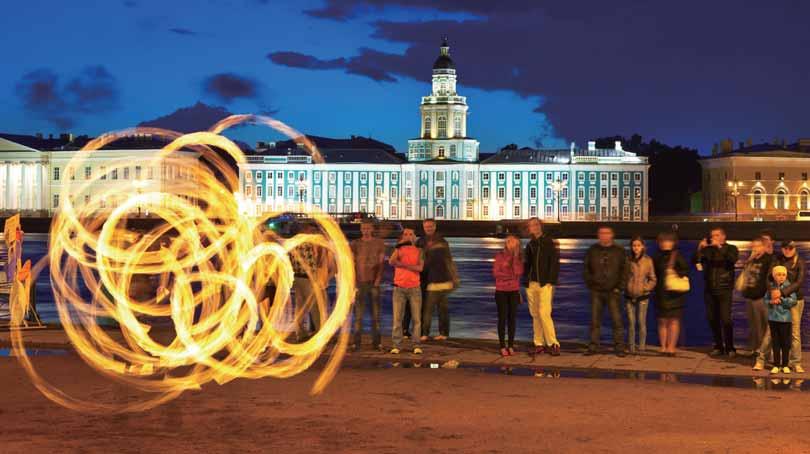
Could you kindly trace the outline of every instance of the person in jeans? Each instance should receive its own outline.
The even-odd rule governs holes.
[[[533,342],[535,347],[534,354],[540,354],[547,352],[557,357],[560,353],[560,345],[557,339],[552,314],[552,303],[554,288],[557,284],[559,275],[560,261],[558,248],[549,235],[543,232],[542,223],[538,218],[534,217],[528,221],[528,229],[531,237],[525,249],[524,256],[524,276],[528,284],[526,292],[529,308],[533,323]]]
[[[290,255],[294,278],[292,287],[296,309],[297,333],[299,340],[303,340],[317,332],[321,324],[321,307],[325,308],[328,302],[326,289],[334,272],[334,262],[331,258],[331,254],[325,248],[308,243],[304,243],[290,251]],[[318,229],[306,223],[301,229],[301,233],[308,234],[318,234]],[[306,333],[303,322],[309,313],[310,330]]]
[[[636,345],[636,324],[638,324],[639,333],[638,338],[638,351],[642,352],[646,350],[647,321],[647,313],[650,294],[656,287],[657,280],[652,259],[647,254],[643,239],[637,236],[630,240],[629,273],[625,294],[626,309],[628,318],[628,343],[630,352],[634,354],[637,352]]]
[[[749,343],[753,358],[759,358],[759,350],[768,327],[767,308],[762,302],[768,290],[768,280],[772,263],[772,255],[768,254],[765,245],[766,240],[761,237],[757,237],[751,243],[751,253],[743,269],[744,277],[744,287],[741,292],[743,297],[747,300],[747,307],[749,322]]]
[[[450,329],[449,304],[448,298],[450,294],[457,285],[457,275],[455,266],[448,243],[441,235],[436,232],[436,222],[432,219],[427,219],[423,221],[424,236],[418,240],[416,246],[422,250],[424,255],[424,266],[421,276],[423,295],[421,341],[427,341],[430,334],[434,308],[437,308],[439,325],[439,334],[433,338],[437,340],[444,340],[448,338]]]
[[[658,322],[658,328],[662,354],[666,356],[675,356],[687,293],[679,292],[667,288],[666,277],[668,272],[673,271],[679,277],[688,276],[689,266],[677,248],[677,236],[673,232],[660,233],[657,239],[659,251],[654,260],[656,276],[658,277],[656,289],[656,310]]]
[[[787,374],[792,372],[789,366],[789,358],[792,340],[791,330],[792,318],[791,309],[796,305],[797,297],[795,292],[790,293],[786,296],[782,296],[782,292],[786,292],[790,290],[791,283],[788,279],[788,269],[781,265],[773,267],[772,274],[774,281],[773,292],[766,292],[764,299],[764,304],[767,308],[769,325],[773,347],[773,367],[770,372],[774,374],[781,372]]]
[[[787,280],[790,284],[784,289],[776,288],[769,291],[771,300],[775,300],[781,297],[787,297],[795,293],[797,300],[796,304],[790,308],[791,314],[791,336],[792,340],[790,352],[789,366],[798,373],[805,373],[801,363],[802,354],[801,347],[801,323],[803,312],[804,302],[802,289],[805,275],[805,262],[799,257],[794,241],[782,241],[781,246],[781,254],[774,258],[774,265],[784,266],[787,271]],[[767,331],[759,348],[759,353],[753,369],[758,370],[764,369],[766,358],[766,352],[771,351],[772,335]]]
[[[495,295],[498,317],[498,334],[500,345],[500,352],[502,356],[509,356],[514,354],[514,344],[517,306],[520,302],[520,280],[523,273],[523,265],[520,247],[520,240],[515,236],[510,234],[506,237],[504,249],[496,254],[493,266],[493,275],[495,279]],[[508,345],[505,341],[505,333],[508,324]]]
[[[410,306],[413,322],[413,332],[419,332],[421,328],[421,310],[422,294],[420,284],[420,274],[423,268],[423,262],[422,251],[415,246],[416,237],[413,229],[404,229],[400,239],[394,251],[389,259],[389,264],[394,267],[394,285],[392,297],[393,314],[392,327],[392,339],[393,347],[390,351],[391,354],[399,354],[403,336],[403,328],[402,323],[405,307]],[[413,335],[412,341],[414,347],[413,354],[422,354],[419,337]]]
[[[713,335],[714,345],[711,356],[727,355],[733,358],[736,354],[733,338],[732,300],[735,276],[735,264],[739,257],[739,252],[736,246],[727,243],[725,230],[717,226],[710,231],[709,240],[704,239],[699,243],[697,253],[692,258],[697,270],[703,273],[705,282],[704,293],[704,299],[708,323]]]
[[[354,308],[353,332],[354,336],[354,349],[360,349],[362,334],[362,321],[367,303],[371,313],[371,325],[372,345],[377,349],[381,349],[380,326],[380,283],[382,278],[385,254],[385,245],[382,239],[374,237],[374,224],[367,218],[360,225],[361,237],[351,242],[351,249],[354,256],[355,266],[355,272],[357,291]]]
[[[590,342],[585,355],[597,354],[600,343],[600,334],[604,307],[607,306],[612,322],[615,354],[620,357],[625,356],[623,323],[620,308],[620,303],[622,292],[627,286],[629,270],[627,258],[623,248],[614,243],[614,233],[612,228],[608,226],[600,226],[597,231],[598,241],[587,250],[584,261],[584,281],[591,294],[591,309]]]

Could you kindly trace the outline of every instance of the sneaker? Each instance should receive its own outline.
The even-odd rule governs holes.
[[[805,371],[803,367],[799,364],[796,364],[794,367],[794,371],[797,373],[805,373]]]
[[[723,355],[723,351],[722,350],[718,348],[713,348],[709,354],[709,356],[713,357],[717,357]]]
[[[535,346],[534,353],[536,355],[540,355],[546,352],[546,348],[543,346]]]
[[[624,350],[622,349],[618,349],[614,352],[616,356],[621,358],[626,357],[626,354]]]
[[[400,353],[400,349],[395,347],[396,348],[392,348],[389,353],[395,355],[401,354]]]
[[[550,355],[551,354],[553,356],[560,356],[560,346],[557,344],[556,344],[551,347]]]
[[[753,367],[752,366],[752,370],[757,371],[762,371],[764,368],[764,362],[760,361],[756,361]]]
[[[588,348],[584,353],[585,356],[592,356],[597,354],[597,350],[594,348]]]
[[[417,355],[421,355],[423,352],[421,348],[417,347],[416,346],[413,350],[413,353]]]
[[[410,339],[411,337],[411,333],[404,333],[403,336],[404,339]]]
[[[772,374],[776,374],[780,373],[780,368],[778,367],[773,367],[770,372]]]
[[[514,355],[515,353],[515,349],[513,347],[509,347],[508,350],[510,356]]]
[[[424,342],[428,341],[429,337],[424,335],[420,337],[420,341]]]
[[[782,373],[786,374],[790,374],[791,373],[791,369],[788,367],[783,367],[782,369]]]
[[[509,350],[505,348],[501,348],[500,350],[500,354],[503,358],[504,357],[510,356]]]
[[[443,341],[447,339],[448,337],[443,335],[439,335],[434,337],[434,340],[439,341]]]
[[[731,359],[735,358],[737,355],[737,353],[735,349],[731,349],[726,352],[727,356]]]

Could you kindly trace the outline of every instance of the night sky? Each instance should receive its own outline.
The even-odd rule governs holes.
[[[428,94],[432,63],[443,35],[448,36],[459,77],[459,93],[467,96],[471,114],[468,131],[480,140],[482,152],[494,151],[507,144],[555,146],[598,137],[636,134],[674,144],[698,147],[704,155],[720,139],[764,141],[809,137],[810,75],[810,1],[661,1],[422,0],[402,1],[144,0],[75,1],[5,0],[0,5],[0,48],[3,58],[0,75],[0,132],[96,134],[149,121],[188,107],[182,128],[205,128],[222,112],[269,114],[306,133],[324,136],[369,135],[404,151],[419,129],[418,97]],[[249,142],[279,138],[268,130],[242,127],[231,135]]]

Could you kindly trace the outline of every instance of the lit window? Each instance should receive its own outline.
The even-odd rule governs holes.
[[[505,188],[501,187],[499,187],[498,190],[498,198],[500,199],[504,199],[505,197]]]
[[[55,181],[59,181],[60,179],[60,169],[59,167],[55,167],[53,170],[53,180]]]
[[[489,189],[491,189],[487,186],[486,186],[482,188],[482,198],[487,199],[489,198]]]
[[[513,197],[516,198],[520,198],[521,194],[521,188],[519,187],[514,187],[513,190]]]
[[[91,178],[91,167],[88,166],[84,168],[84,177],[87,181],[88,180]]]

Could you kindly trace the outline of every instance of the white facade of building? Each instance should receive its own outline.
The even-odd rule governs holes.
[[[584,149],[579,149],[572,143],[570,149],[504,150],[480,162],[478,141],[468,136],[467,123],[468,107],[466,98],[458,94],[456,88],[457,78],[448,45],[444,42],[433,68],[431,95],[422,97],[420,135],[408,143],[407,160],[384,159],[387,163],[368,160],[368,154],[349,150],[332,153],[321,148],[326,163],[313,163],[310,157],[297,154],[252,155],[239,169],[240,183],[246,211],[256,215],[267,212],[320,210],[332,213],[368,212],[382,218],[480,220],[523,219],[535,216],[545,219],[646,221],[648,217],[648,159],[623,150],[620,143],[609,149],[598,149],[593,141]]]

